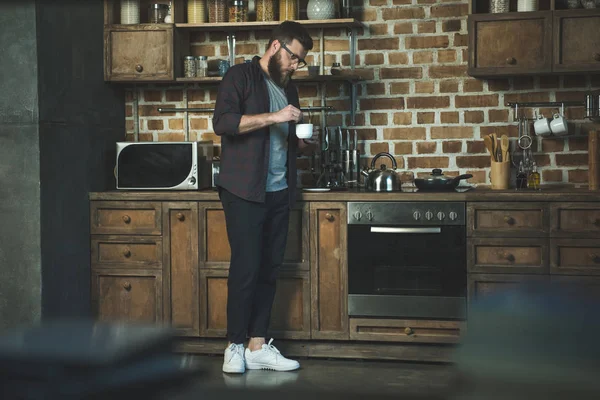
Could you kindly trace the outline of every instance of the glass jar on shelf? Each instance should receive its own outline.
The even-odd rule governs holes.
[[[187,22],[192,24],[196,24],[203,23],[207,22],[206,9],[206,0],[188,0],[187,7],[187,15],[188,17]]]
[[[276,10],[276,0],[256,0],[255,8],[256,10],[256,21],[275,21],[276,19],[275,8]]]
[[[190,55],[184,57],[184,76],[187,78],[191,78],[196,77],[197,72],[197,68],[196,57]]]
[[[292,20],[297,20],[299,12],[298,9],[298,0],[279,0],[279,21]]]
[[[121,0],[120,9],[120,24],[140,24],[140,0]]]
[[[207,56],[198,56],[196,59],[196,76],[199,77],[206,77],[207,75],[208,66],[207,61]]]
[[[248,22],[248,5],[247,1],[243,0],[232,0],[229,4],[229,22]]]
[[[228,21],[227,6],[227,0],[208,0],[208,15],[209,23],[222,23]]]
[[[157,3],[149,5],[148,16],[149,23],[159,24],[160,23],[164,23],[166,15],[167,15],[169,8],[168,4]]]

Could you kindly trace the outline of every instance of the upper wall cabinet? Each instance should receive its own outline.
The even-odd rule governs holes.
[[[516,2],[512,1],[508,12],[492,13],[487,0],[471,0],[471,13],[468,18],[469,36],[469,57],[468,74],[475,77],[495,77],[528,75],[576,73],[600,73],[600,38],[598,31],[600,24],[600,9],[563,9],[567,3],[550,0],[539,0],[539,11],[531,12],[516,12]]]

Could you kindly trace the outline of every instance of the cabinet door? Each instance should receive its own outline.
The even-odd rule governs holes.
[[[271,321],[268,333],[275,338],[296,339],[310,339],[310,294],[309,275],[307,271],[299,271],[281,270],[277,282],[277,288],[271,314]],[[200,318],[200,335],[204,337],[225,337],[227,330],[227,296],[228,292],[227,283],[228,271],[221,269],[202,269],[200,273],[200,305],[201,309]]]
[[[200,268],[213,268],[228,269],[231,255],[231,250],[229,245],[224,212],[220,202],[202,202],[199,210],[200,226],[200,238],[202,245],[200,249]],[[290,218],[286,249],[282,268],[289,270],[309,270],[308,239],[309,232],[308,225],[308,203],[300,202],[290,211]]]
[[[347,210],[346,203],[337,203],[333,202],[321,203],[315,202],[310,205],[311,237],[311,267],[312,319],[312,339],[349,339],[348,315],[347,260]]]
[[[104,35],[104,42],[105,68],[104,75],[105,81],[161,81],[174,80],[174,64],[173,27],[165,24],[122,25],[105,28]]]
[[[171,325],[185,335],[194,336],[199,335],[198,250],[198,204],[194,202],[176,202],[172,203],[163,203],[162,208],[164,235],[163,239],[164,247],[164,279],[165,307],[164,311],[165,321],[169,321]]]
[[[160,270],[125,269],[116,270],[112,269],[92,269],[92,307],[97,319],[104,321],[119,321],[153,323],[159,323],[163,321],[162,306],[162,276]]]
[[[547,73],[551,72],[552,36],[552,11],[541,11],[543,12],[513,13],[508,13],[500,15],[469,15],[468,19],[469,31],[469,75],[487,77]]]
[[[531,275],[509,274],[468,274],[468,295],[469,303],[488,296],[497,294],[507,290],[513,290],[524,286],[528,284],[539,282],[549,282],[549,275]]]
[[[555,11],[554,16],[554,45],[553,70],[559,72],[600,72],[600,10],[586,10]]]

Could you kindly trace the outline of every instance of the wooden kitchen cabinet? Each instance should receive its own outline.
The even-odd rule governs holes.
[[[473,238],[468,241],[467,256],[467,271],[473,273],[513,273],[536,274],[548,274],[548,244],[546,239],[534,238]]]
[[[310,295],[309,272],[302,271],[281,270],[277,282],[277,289],[272,310],[269,332],[274,338],[283,339],[310,339]],[[205,269],[200,271],[200,337],[225,337],[227,332],[227,283],[228,271],[221,269]]]
[[[471,202],[467,204],[467,236],[500,237],[543,237],[547,236],[549,229],[548,206],[544,203],[489,202]]]
[[[526,288],[528,284],[542,283],[546,283],[550,281],[549,275],[536,275],[514,274],[490,274],[470,273],[468,276],[468,301],[470,305],[473,302],[487,297],[491,295],[497,295],[505,291]]]
[[[161,206],[159,202],[145,202],[101,201],[91,202],[90,216],[91,234],[125,234],[148,235],[160,235],[162,232],[161,217]]]
[[[199,245],[198,202],[163,202],[162,206],[163,224],[164,229],[163,240],[163,262],[164,306],[164,320],[179,331],[180,335],[191,336],[198,336],[200,323],[199,303],[198,249]]]
[[[562,238],[558,239],[552,239],[550,243],[551,254],[550,261],[550,273],[560,275],[600,275],[600,239],[571,239]]]
[[[600,34],[598,34],[600,27],[600,9],[583,9],[577,10],[557,11],[553,13],[554,52],[553,50],[553,70],[557,72],[600,72]]]
[[[332,202],[322,203],[314,202],[310,204],[311,238],[311,267],[312,339],[348,339],[349,335],[348,319],[347,252],[347,208],[346,203]]]
[[[475,77],[512,76],[517,75],[543,74],[550,73],[552,69],[552,11],[541,11],[539,12],[469,15],[468,19],[469,35],[469,53],[468,74]]]
[[[600,203],[581,203],[554,203],[551,207],[551,221],[550,232],[552,237],[559,237],[600,238]]]

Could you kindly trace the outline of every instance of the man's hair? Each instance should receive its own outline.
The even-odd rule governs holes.
[[[310,51],[313,47],[313,41],[307,30],[300,23],[293,21],[283,21],[278,27],[274,29],[267,47],[268,47],[276,40],[286,44],[286,45],[290,44],[295,38],[302,45],[305,51]]]

